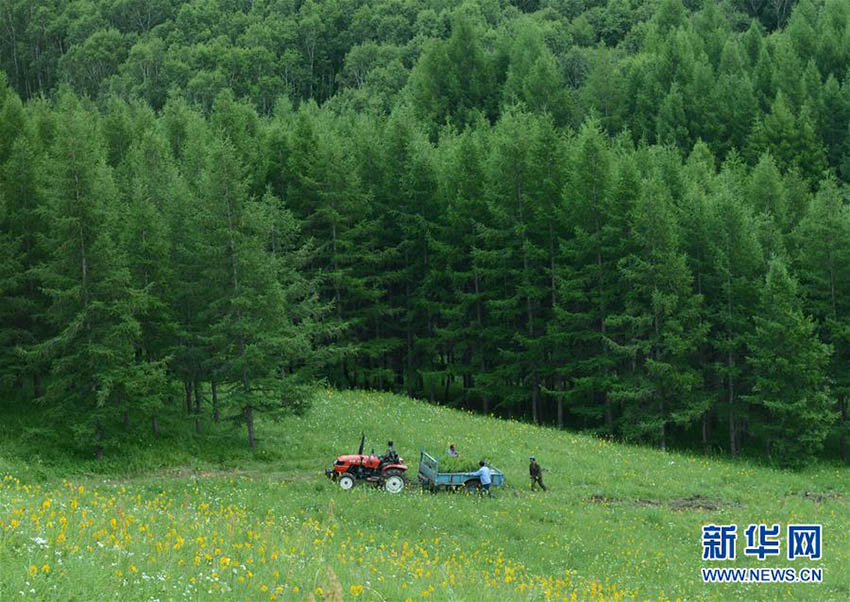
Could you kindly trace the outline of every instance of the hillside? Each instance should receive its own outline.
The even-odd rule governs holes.
[[[32,444],[15,438],[21,424],[5,423],[0,450],[0,599],[86,600],[99,599],[146,600],[222,599],[337,600],[340,592],[344,600],[786,600],[846,600],[850,595],[850,520],[848,516],[850,473],[825,465],[797,473],[720,460],[666,453],[443,408],[386,393],[319,393],[306,415],[268,424],[260,417],[256,455],[246,455],[240,435],[221,430],[207,436],[215,445],[194,447],[187,433],[184,456],[175,455],[171,444],[141,445],[128,453],[125,467],[113,462],[104,476],[104,462],[33,456]],[[337,454],[355,452],[361,429],[379,452],[390,437],[402,456],[414,467],[420,446],[441,454],[451,440],[470,460],[484,457],[507,474],[508,485],[491,500],[460,495],[423,493],[413,486],[396,497],[364,486],[344,493],[321,474]],[[819,563],[770,559],[760,563],[739,554],[739,559],[715,566],[823,566],[823,585],[702,585],[700,532],[705,524],[737,524],[740,534],[751,523],[822,523],[825,554]],[[549,493],[529,493],[527,486],[527,458],[533,453],[549,471],[544,474]],[[154,471],[137,468],[177,463]]]

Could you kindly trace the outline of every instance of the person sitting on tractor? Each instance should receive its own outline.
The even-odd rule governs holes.
[[[385,453],[382,457],[382,463],[388,463],[397,462],[399,457],[393,445],[393,441],[389,440],[387,444],[387,449]]]

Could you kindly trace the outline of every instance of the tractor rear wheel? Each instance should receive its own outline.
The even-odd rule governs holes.
[[[341,489],[345,490],[349,490],[353,488],[356,484],[356,479],[351,474],[345,473],[338,478],[338,482]]]
[[[385,472],[384,477],[384,487],[387,492],[395,494],[401,492],[405,486],[405,481],[403,472],[395,469],[390,469]]]

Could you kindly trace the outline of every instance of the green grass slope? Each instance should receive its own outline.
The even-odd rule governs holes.
[[[797,473],[650,450],[441,408],[384,393],[319,393],[307,415],[259,425],[260,451],[254,456],[241,449],[241,433],[216,432],[206,440],[186,435],[182,453],[166,452],[162,445],[139,444],[104,469],[104,464],[85,459],[60,464],[46,451],[33,461],[19,457],[30,443],[13,441],[8,423],[0,447],[0,600],[209,600],[526,600],[849,600],[850,592],[850,470],[826,465]],[[367,486],[344,492],[322,475],[337,454],[355,452],[361,430],[367,434],[367,447],[381,451],[390,437],[415,474],[420,447],[442,456],[449,442],[455,442],[465,460],[484,458],[505,472],[509,483],[491,499],[449,493],[431,494],[412,487],[396,497]],[[787,561],[784,538],[781,556],[761,561],[743,556],[744,530],[749,523],[780,523],[823,524],[824,559]],[[705,585],[700,575],[700,567],[823,567],[823,584]],[[702,561],[701,526],[711,523],[739,525],[738,558],[727,562]],[[530,493],[526,461],[533,453],[546,469],[547,493]]]

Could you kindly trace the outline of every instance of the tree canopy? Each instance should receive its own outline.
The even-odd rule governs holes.
[[[450,405],[654,444],[763,455],[779,462],[836,454],[848,460],[848,310],[850,133],[850,7],[842,0],[772,2],[653,0],[545,2],[405,0],[210,1],[206,0],[9,0],[0,12],[0,389],[71,426],[79,444],[100,452],[143,418],[157,434],[160,415],[183,411],[200,431],[207,416],[244,423],[254,446],[253,412],[299,409],[307,383],[394,390]]]

